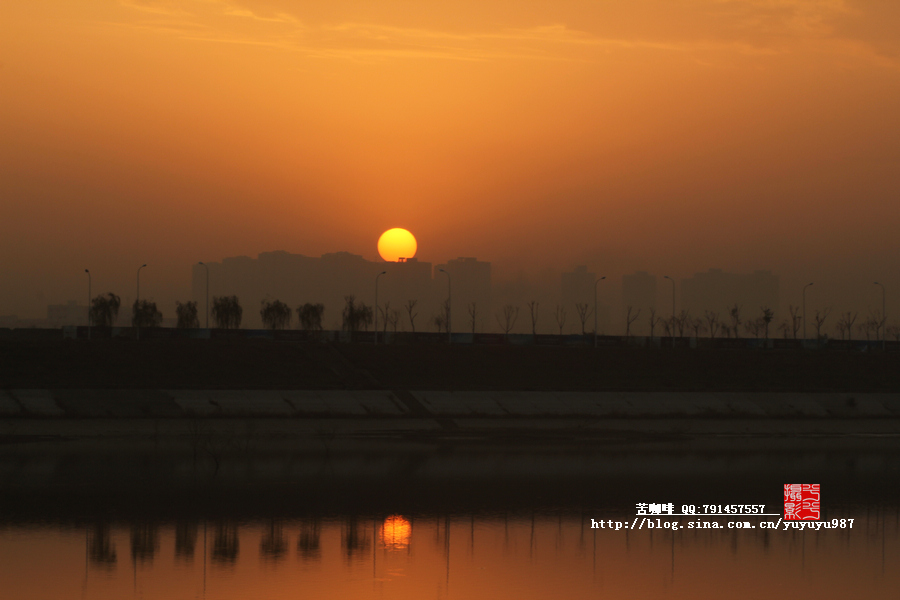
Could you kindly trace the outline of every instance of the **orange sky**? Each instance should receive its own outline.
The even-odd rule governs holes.
[[[784,285],[811,278],[847,288],[880,279],[900,293],[900,110],[900,3],[890,0],[460,0],[454,3],[414,0],[300,2],[285,0],[31,0],[0,4],[0,313],[41,314],[45,304],[83,296],[85,266],[95,274],[95,291],[129,292],[137,266],[147,261],[141,286],[166,299],[187,298],[191,262],[279,249],[313,255],[345,249],[375,260],[377,235],[391,227],[408,227],[417,237],[422,261],[473,255],[514,269],[582,264],[611,275],[642,269],[681,277],[712,267],[741,271],[767,267],[784,276]]]

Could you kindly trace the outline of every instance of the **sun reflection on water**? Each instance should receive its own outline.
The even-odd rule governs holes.
[[[393,550],[408,549],[412,530],[410,521],[402,516],[398,515],[393,515],[386,518],[383,523],[381,529],[381,542],[386,549]]]

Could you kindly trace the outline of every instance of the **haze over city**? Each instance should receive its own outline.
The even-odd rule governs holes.
[[[714,267],[739,274],[768,269],[780,278],[781,304],[798,303],[802,286],[812,280],[811,304],[861,312],[881,307],[880,281],[886,285],[888,320],[900,312],[898,205],[900,194],[900,7],[890,1],[646,0],[623,3],[460,2],[450,11],[436,2],[334,2],[311,5],[281,0],[136,0],[73,2],[37,0],[0,6],[0,191],[4,217],[0,222],[0,313],[40,318],[49,304],[86,299],[84,268],[91,268],[95,293],[133,294],[135,271],[143,263],[142,288],[170,317],[175,301],[191,298],[191,265],[279,250],[313,257],[344,250],[375,261],[377,236],[390,227],[406,227],[419,239],[418,259],[439,264],[463,255],[492,263],[494,281],[558,287],[560,274],[581,265],[611,281],[607,301],[615,307],[621,275],[640,270],[681,279]]]

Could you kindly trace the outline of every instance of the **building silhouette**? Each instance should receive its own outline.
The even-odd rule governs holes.
[[[260,308],[263,301],[281,300],[293,309],[304,303],[324,304],[323,326],[327,329],[341,329],[344,300],[350,296],[370,306],[375,304],[376,277],[384,270],[385,274],[378,279],[379,329],[384,327],[384,309],[387,305],[389,311],[401,311],[398,330],[408,330],[409,324],[403,306],[411,300],[416,301],[416,329],[423,332],[429,329],[428,321],[437,314],[446,296],[446,276],[432,268],[431,263],[409,258],[397,262],[369,261],[361,256],[346,252],[328,253],[318,258],[278,251],[260,253],[256,259],[244,256],[226,258],[219,262],[207,262],[205,267],[196,263],[192,269],[192,299],[197,302],[202,324],[205,308],[208,267],[210,308],[216,296],[237,296],[243,308],[242,328],[261,328]],[[466,314],[466,303],[472,301],[490,305],[490,263],[465,258],[453,260],[440,266],[448,271],[453,279],[453,310],[455,330],[460,330],[464,320],[456,320]]]
[[[681,308],[688,310],[698,317],[706,310],[716,311],[722,316],[726,315],[729,307],[736,304],[742,307],[742,314],[746,317],[758,317],[763,306],[777,311],[779,307],[779,278],[770,271],[759,270],[749,274],[738,274],[725,272],[720,269],[710,269],[704,273],[698,273],[691,277],[681,280]]]

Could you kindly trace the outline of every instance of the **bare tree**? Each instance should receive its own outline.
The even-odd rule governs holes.
[[[511,304],[507,304],[495,316],[499,325],[507,337],[508,336],[516,321],[520,310],[518,306],[514,306]]]
[[[387,322],[391,325],[393,332],[396,333],[399,325],[401,315],[401,311],[398,309],[392,309],[387,313],[386,318]]]
[[[390,306],[390,302],[388,301],[384,303],[383,308],[379,307],[375,309],[380,311],[381,316],[382,314],[383,328],[382,335],[386,334],[390,321],[389,316],[391,312]]]
[[[587,320],[591,313],[591,309],[587,303],[575,303],[576,311],[579,319],[581,323],[581,327],[582,335],[586,335],[586,324]]]
[[[887,335],[894,337],[895,341],[900,341],[900,324],[895,323],[895,324],[888,326],[886,330]]]
[[[870,339],[870,333],[872,329],[873,324],[871,316],[857,326],[857,331],[862,334],[864,334],[867,341],[871,340]]]
[[[886,319],[882,314],[880,310],[876,310],[870,314],[870,319],[872,320],[875,327],[875,340],[881,339],[881,335],[879,335],[879,331],[883,331],[885,325]]]
[[[272,330],[279,329],[284,329],[289,326],[292,318],[292,310],[283,302],[279,300],[270,301],[262,300],[260,314],[265,327]]]
[[[784,319],[778,326],[778,330],[783,332],[784,339],[788,339],[791,329],[791,325],[787,319]]]
[[[754,335],[758,339],[761,332],[762,332],[764,325],[762,318],[760,318],[747,320],[744,324],[745,328],[747,332]]]
[[[451,307],[449,298],[443,302],[442,307],[443,316],[446,326],[447,333],[449,329],[452,324],[451,321]]]
[[[802,316],[800,313],[800,307],[798,306],[789,305],[789,311],[791,322],[791,327],[792,335],[793,339],[797,339],[797,335],[802,325]]]
[[[845,335],[847,331],[847,326],[842,317],[838,319],[838,320],[835,326],[841,336],[841,340],[845,340]]]
[[[441,333],[445,329],[447,324],[443,311],[437,314],[432,317],[432,324],[437,328],[437,333]]]
[[[177,328],[181,329],[192,328],[199,328],[199,321],[196,301],[189,301],[185,303],[176,302]]]
[[[879,311],[875,311],[868,316],[865,321],[858,326],[858,331],[864,333],[868,342],[873,335],[876,341],[880,338],[879,333],[883,323],[883,320]]]
[[[442,330],[447,331],[450,324],[450,307],[449,300],[447,300],[442,303],[440,312],[432,318],[432,322],[436,327],[439,334]]]
[[[653,338],[656,325],[660,322],[661,318],[657,316],[655,307],[651,307],[649,310],[649,316],[650,336],[651,342]]]
[[[684,331],[690,320],[690,315],[689,311],[683,309],[679,313],[674,319],[676,325],[678,330],[679,337],[684,337]],[[673,326],[673,332],[676,330]]]
[[[110,292],[105,295],[101,295],[92,299],[90,312],[91,314],[91,322],[96,325],[102,327],[110,327],[115,323],[121,303],[120,297]]]
[[[565,325],[567,314],[565,307],[556,304],[554,315],[556,322],[558,326],[559,335],[562,335],[564,325]]]
[[[306,303],[297,307],[298,320],[302,329],[306,331],[320,331],[324,328],[322,324],[324,311],[324,305],[320,303]]]
[[[717,312],[705,310],[704,315],[707,325],[708,330],[710,334],[710,339],[714,339],[718,330],[720,329],[720,324],[718,320],[719,316]]]
[[[527,305],[529,309],[530,313],[531,322],[532,328],[532,333],[535,338],[536,336],[536,326],[538,319],[539,303],[536,301],[530,301]]]
[[[663,328],[663,337],[673,337],[674,327],[674,319],[670,318],[664,319],[660,319],[660,323]]]
[[[415,319],[419,313],[414,312],[417,300],[408,300],[407,304],[403,307],[406,309],[410,323],[412,333],[415,333]]]
[[[816,338],[821,340],[821,330],[824,323],[826,319],[830,312],[830,308],[826,308],[823,310],[815,309],[814,322],[816,330]]]
[[[626,310],[626,338],[630,338],[630,327],[639,316],[642,309],[638,309],[635,313],[633,306],[629,305]]]
[[[769,326],[772,321],[774,316],[774,312],[770,308],[766,307],[761,307],[762,314],[761,319],[762,320],[765,338],[767,341],[769,332]]]
[[[733,334],[735,338],[737,338],[740,330],[740,326],[742,322],[740,315],[741,307],[736,303],[731,307],[729,309],[729,314],[731,321],[732,325],[731,329]]]
[[[477,319],[477,306],[476,302],[472,302],[468,304],[468,312],[470,319],[471,331],[473,335],[475,334]]]
[[[694,332],[695,340],[699,341],[699,336],[702,331],[705,331],[706,326],[703,319],[698,317],[690,320],[690,326]]]
[[[858,313],[854,313],[848,310],[846,313],[842,313],[837,325],[843,340],[845,331],[846,332],[848,340],[852,341],[852,331],[853,325],[858,316]]]

